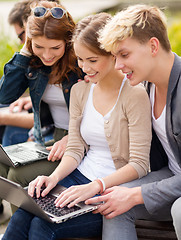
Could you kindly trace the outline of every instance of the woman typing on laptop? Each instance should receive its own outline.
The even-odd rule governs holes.
[[[62,207],[66,205],[70,207],[95,195],[103,192],[106,188],[136,179],[146,175],[149,168],[149,157],[151,138],[150,104],[146,91],[142,85],[136,86],[131,86],[126,76],[114,68],[115,63],[115,59],[110,53],[102,49],[98,41],[98,32],[106,23],[111,17],[109,14],[101,13],[84,18],[78,23],[74,32],[73,41],[74,49],[78,60],[78,64],[87,75],[90,81],[89,83],[81,82],[73,86],[71,91],[70,110],[69,136],[68,143],[64,156],[56,169],[49,177],[45,176],[38,177],[29,184],[29,194],[33,196],[35,188],[37,197],[40,197],[40,189],[44,184],[45,188],[41,194],[42,198],[58,183],[69,188],[61,193],[55,202],[57,207]],[[102,231],[102,216],[98,214],[87,213],[78,217],[59,224],[54,224],[46,221],[22,209],[18,209],[11,219],[5,234],[2,240],[16,240],[31,239],[29,240],[75,238],[80,237],[84,238],[100,236]]]
[[[33,6],[34,10],[27,24],[27,40],[20,53],[16,53],[13,57],[5,66],[4,71],[4,75],[1,80],[0,85],[0,103],[10,103],[18,98],[29,88],[31,98],[33,106],[34,116],[34,136],[37,142],[44,144],[41,129],[40,118],[40,103],[44,102],[41,106],[41,110],[44,105],[46,111],[50,110],[51,114],[45,117],[48,126],[52,119],[55,127],[54,136],[55,141],[62,139],[59,143],[58,151],[54,151],[55,144],[52,149],[53,154],[51,153],[48,160],[44,160],[16,168],[10,168],[4,164],[0,164],[0,175],[14,181],[19,183],[23,186],[27,186],[31,180],[40,175],[50,175],[57,166],[59,160],[62,156],[67,143],[67,133],[69,121],[69,112],[68,112],[70,92],[72,85],[76,83],[82,74],[80,68],[78,68],[75,54],[73,48],[70,43],[75,24],[71,16],[62,6],[54,2],[43,2],[43,1]]]

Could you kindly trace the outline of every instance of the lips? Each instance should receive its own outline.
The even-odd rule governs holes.
[[[96,75],[97,73],[88,74],[87,72],[87,76],[92,77]]]
[[[47,63],[50,63],[54,61],[54,57],[50,59],[47,59],[47,60],[43,58],[43,61]]]
[[[127,73],[126,74],[126,75],[129,80],[132,76],[133,72],[131,71]]]

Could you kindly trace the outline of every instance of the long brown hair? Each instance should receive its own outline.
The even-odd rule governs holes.
[[[59,59],[55,66],[53,66],[54,71],[50,74],[53,74],[59,77],[58,83],[62,82],[65,78],[69,79],[67,74],[71,71],[75,72],[80,73],[80,71],[76,63],[76,57],[71,42],[72,34],[75,28],[75,24],[70,14],[66,11],[66,14],[60,19],[56,19],[48,12],[42,17],[35,17],[33,13],[29,16],[27,23],[27,46],[30,52],[33,54],[32,47],[32,38],[40,36],[44,36],[49,39],[62,40],[66,43],[64,55]],[[62,5],[58,4],[54,2],[41,1],[31,6],[33,8],[37,6],[42,6],[46,8],[60,7],[66,10]],[[37,56],[33,55],[31,65],[35,67],[39,67],[43,64]]]

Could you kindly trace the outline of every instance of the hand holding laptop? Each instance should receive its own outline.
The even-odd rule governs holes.
[[[68,140],[68,135],[65,136],[60,140],[54,143],[53,146],[46,147],[47,150],[51,152],[49,153],[48,157],[48,161],[53,161],[51,162],[57,161],[61,159],[66,149],[67,144]]]

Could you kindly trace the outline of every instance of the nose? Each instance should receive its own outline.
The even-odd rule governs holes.
[[[87,73],[90,69],[89,65],[87,63],[83,63],[82,66],[82,68],[83,72]]]
[[[115,68],[117,70],[122,70],[124,67],[125,66],[122,60],[118,57],[116,57]]]
[[[51,59],[52,57],[51,51],[49,49],[45,49],[43,53],[43,58],[47,60]]]

